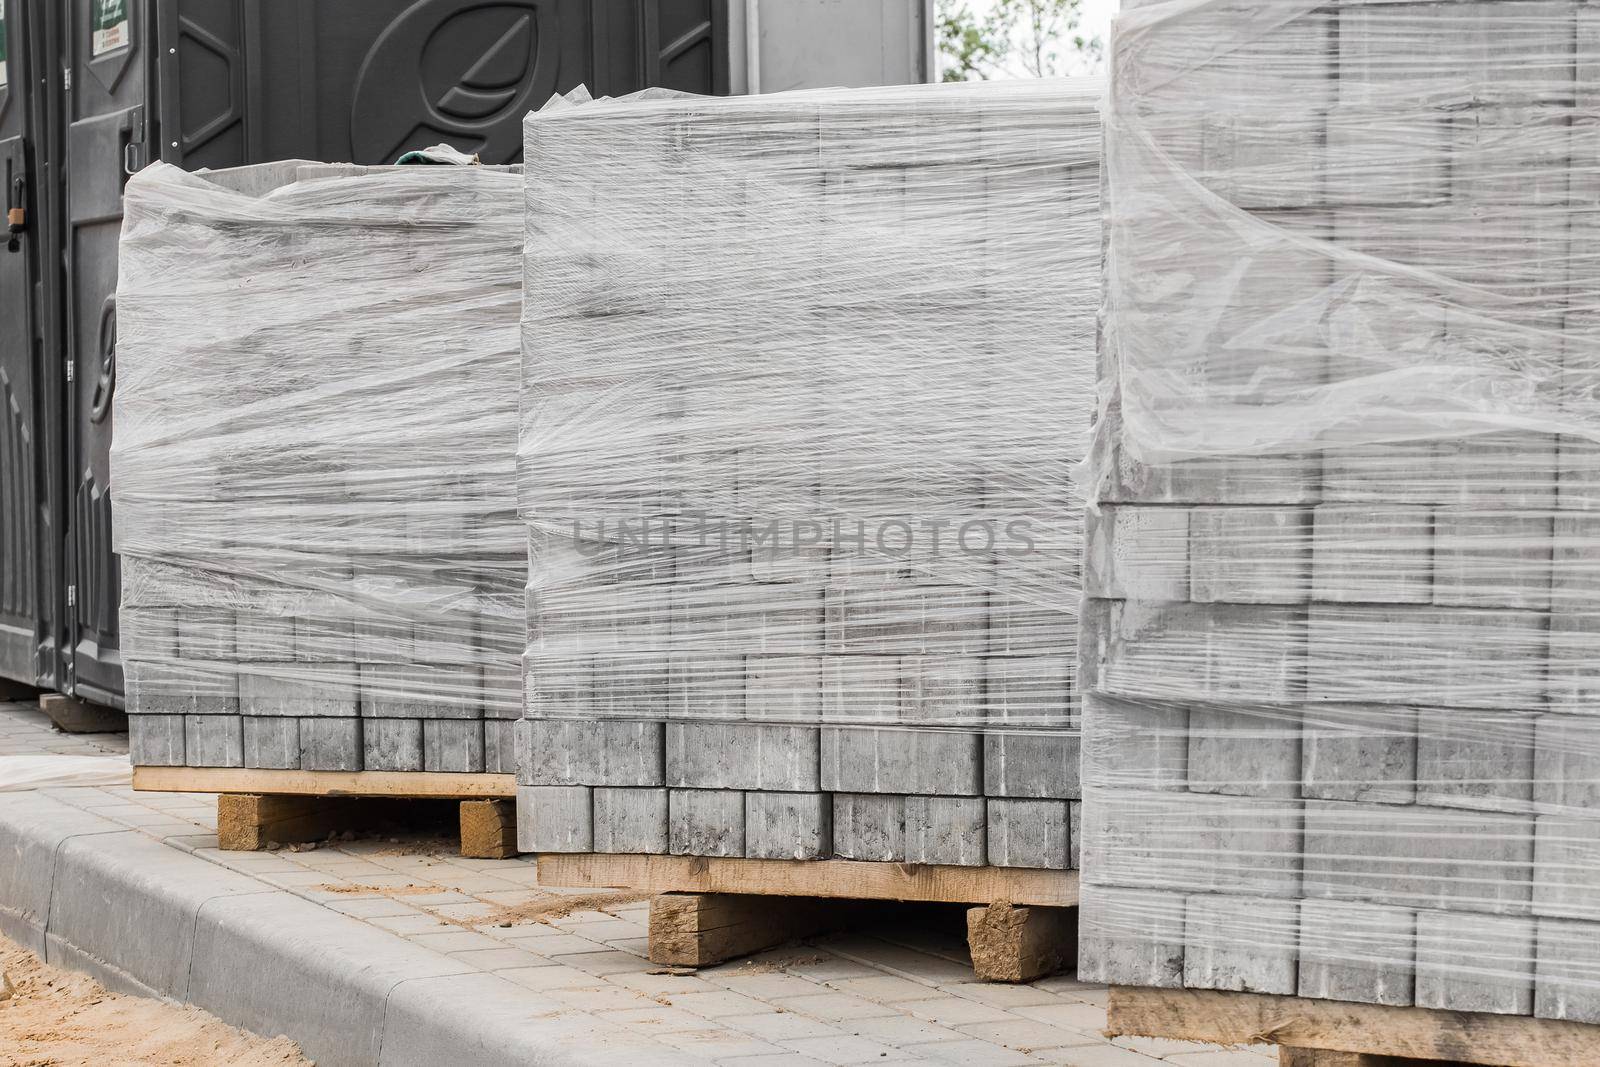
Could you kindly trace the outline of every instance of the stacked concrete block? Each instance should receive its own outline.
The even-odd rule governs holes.
[[[1110,260],[1097,466],[1099,507],[1088,525],[1082,653],[1086,724],[1082,977],[1110,983],[1218,989],[1600,1023],[1600,736],[1590,726],[1599,638],[1595,368],[1600,278],[1587,254],[1596,171],[1584,130],[1600,97],[1600,20],[1588,6],[1557,0],[1332,4],[1289,12],[1263,0],[1129,14],[1114,44],[1121,65],[1107,120]]]
[[[1100,256],[1098,84],[1064,83],[829,91],[732,100],[643,98],[553,105],[527,121],[529,235],[519,496],[531,533],[525,721],[518,726],[522,846],[529,851],[634,852],[799,861],[825,859],[1058,869],[1075,868],[1081,803],[1075,661],[1082,518],[1072,474],[1088,436]]]
[[[392,168],[275,164],[200,176],[155,166],[130,183],[119,293],[120,386],[113,466],[124,583],[122,612],[133,762],[139,764],[345,771],[513,772],[512,730],[519,710],[525,534],[515,514],[514,467],[520,292],[520,174],[481,168]]]

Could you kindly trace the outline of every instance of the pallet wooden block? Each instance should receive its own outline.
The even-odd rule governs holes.
[[[1070,967],[1076,962],[1077,912],[1075,908],[1019,907],[1003,900],[986,906],[973,908],[967,912],[968,945],[976,975],[987,981],[1019,983],[1031,981]]]
[[[807,898],[778,900],[760,895],[667,893],[652,898],[649,916],[649,959],[663,965],[699,967],[718,963],[824,931],[840,920],[841,902]]]
[[[593,888],[631,888],[658,893],[651,903],[649,953],[652,962],[683,966],[706,966],[849,924],[855,909],[850,905],[889,901],[985,904],[968,913],[969,946],[978,975],[987,980],[1026,982],[1069,965],[1075,956],[1077,872],[981,867],[954,867],[836,860],[800,861],[648,855],[540,854],[538,868],[541,885]]]
[[[466,858],[497,859],[509,858],[518,854],[517,845],[515,801],[510,800],[463,800],[460,805],[461,855]]]
[[[223,794],[218,796],[217,817],[218,843],[220,849],[234,851],[256,851],[274,844],[289,844],[315,840],[327,836],[339,828],[340,820],[333,806],[321,798],[298,796],[268,796],[252,794]]]
[[[1396,1064],[1474,1064],[1514,1067],[1600,1067],[1600,1027],[1579,1023],[1515,1016],[1384,1006],[1221,991],[1113,987],[1109,993],[1107,1034],[1111,1036],[1143,1036],[1231,1045],[1277,1043],[1284,1067],[1391,1067]]]
[[[51,693],[39,695],[39,706],[57,728],[67,733],[101,733],[128,732],[127,714],[114,708],[79,700],[62,694]]]

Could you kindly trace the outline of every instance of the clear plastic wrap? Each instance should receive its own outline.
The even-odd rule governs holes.
[[[129,763],[118,756],[107,755],[95,756],[44,753],[40,754],[0,756],[0,793],[46,789],[127,785],[130,778]]]
[[[532,539],[523,760],[525,845],[536,850],[649,852],[1069,866],[1079,747],[1072,672],[1080,591],[1081,509],[1071,473],[1084,454],[1093,408],[1095,319],[1099,297],[1099,82],[1082,81],[803,92],[724,100],[659,94],[551,108],[527,120],[528,260],[519,498]]]
[[[120,264],[117,421],[111,458],[117,548],[123,562],[121,632],[135,764],[511,772],[511,721],[519,714],[525,536],[515,514],[514,464],[520,309],[521,175],[478,167],[372,168],[284,163],[202,175],[154,165],[129,182]]]
[[[1420,3],[1187,0],[1138,6],[1117,21],[1107,122],[1108,260],[1100,419],[1088,478],[1096,495],[1086,537],[1082,675],[1085,703],[1082,976],[1119,984],[1207,988],[1600,1022],[1600,558],[1600,413],[1594,388],[1600,277],[1588,246],[1598,194],[1594,128],[1600,117],[1600,8],[1550,0]]]

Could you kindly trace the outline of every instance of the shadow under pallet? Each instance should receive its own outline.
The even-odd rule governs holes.
[[[971,905],[966,917],[968,947],[976,974],[983,980],[1025,982],[1071,967],[1075,962],[1079,877],[1076,871],[950,866],[844,860],[772,860],[681,855],[539,854],[538,867],[540,885],[573,888],[628,888],[652,893],[649,927],[650,961],[667,966],[705,966],[768,949],[792,940],[846,927],[868,907],[896,901]]]
[[[513,774],[428,772],[318,771],[135,766],[132,787],[139,791],[218,793],[218,846],[225,850],[250,851],[285,844],[319,840],[342,831],[368,830],[381,825],[412,825],[438,819],[438,802],[458,802],[461,855],[470,858],[502,859],[517,855]],[[422,809],[416,802],[436,802],[432,811]]]

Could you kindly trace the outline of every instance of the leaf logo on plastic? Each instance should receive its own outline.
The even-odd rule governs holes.
[[[557,13],[551,0],[505,0],[495,3],[473,3],[468,0],[420,0],[405,11],[380,35],[364,60],[358,75],[352,114],[352,154],[356,163],[393,163],[403,152],[444,141],[491,164],[516,161],[521,153],[521,119],[533,102],[555,92],[559,62]]]

